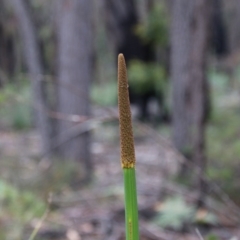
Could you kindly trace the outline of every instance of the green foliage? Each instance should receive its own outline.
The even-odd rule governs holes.
[[[103,106],[109,106],[116,105],[117,99],[117,89],[116,82],[108,82],[106,83],[96,84],[92,86],[91,93],[91,98],[94,103]]]
[[[139,24],[136,28],[136,34],[142,38],[144,42],[148,43],[152,43],[155,45],[166,46],[168,42],[168,19],[167,15],[166,8],[163,3],[156,3],[150,12],[147,19],[143,24]]]
[[[28,224],[35,218],[40,218],[44,212],[46,208],[45,203],[32,193],[28,191],[21,191],[16,188],[10,184],[0,179],[0,220],[3,225],[5,231],[0,236],[4,239],[20,239],[23,232],[24,227]]]
[[[35,217],[40,217],[43,213],[46,207],[44,203],[37,197],[30,192],[26,191],[21,191],[9,184],[2,180],[0,180],[0,201],[1,207],[0,205],[1,212],[7,212],[13,216],[16,221],[16,219],[25,222],[31,221],[30,220]]]
[[[29,128],[31,126],[30,109],[27,107],[23,105],[22,105],[18,107],[16,105],[14,109],[13,108],[12,116],[10,116],[12,121],[11,124],[13,128],[17,130],[21,130]]]
[[[1,89],[0,94],[0,101],[1,109],[0,107],[1,120],[1,124],[4,126],[13,128],[17,130],[20,130],[28,128],[31,126],[31,106],[29,83],[28,83],[24,81],[16,84],[9,84],[5,85],[3,89]]]
[[[218,238],[217,236],[213,234],[210,234],[206,236],[206,240],[219,240],[219,236]]]
[[[221,186],[221,188],[231,196],[236,201],[240,201],[237,191],[239,187],[236,180],[239,178],[239,164],[240,146],[239,133],[240,135],[239,123],[240,115],[238,98],[236,98],[236,88],[230,85],[228,76],[225,74],[212,71],[209,74],[212,91],[213,112],[210,123],[208,125],[206,135],[207,154],[209,161],[207,172],[211,179]]]
[[[210,167],[207,172],[209,177],[212,179],[217,180],[224,181],[225,183],[230,182],[234,179],[233,178],[234,173],[233,169],[227,168],[216,168]]]
[[[13,84],[5,84],[3,88],[1,88],[0,95],[0,103],[1,105],[7,102],[9,102],[9,101],[13,96],[15,93],[15,88]]]
[[[129,85],[133,88],[135,92],[140,94],[148,91],[152,89],[156,89],[159,93],[164,93],[167,87],[166,75],[165,71],[163,67],[159,66],[155,63],[145,63],[141,61],[137,60],[134,60],[130,62],[128,71]]]
[[[219,125],[211,126],[207,133],[208,135],[207,141],[208,147],[208,155],[210,160],[208,166],[207,173],[209,177],[218,184],[221,185],[222,189],[230,195],[234,199],[239,201],[240,199],[236,191],[239,187],[237,181],[235,180],[239,178],[239,157],[240,151],[239,128],[239,127],[235,126],[229,121],[225,127]],[[221,129],[221,131],[218,130]]]
[[[180,197],[174,197],[172,198],[168,198],[163,204],[163,206],[160,211],[158,215],[155,219],[155,223],[159,225],[164,228],[171,228],[175,230],[181,230],[186,223],[193,222],[194,218],[195,209],[191,206],[187,205],[184,200]]]

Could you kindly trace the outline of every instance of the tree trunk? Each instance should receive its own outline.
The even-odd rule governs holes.
[[[227,23],[228,32],[229,42],[229,47],[230,53],[234,53],[236,51],[240,49],[240,32],[239,28],[240,20],[240,1],[238,0],[230,0],[226,1],[222,1],[222,2],[224,5],[225,12]]]
[[[193,1],[184,0],[180,1],[174,0],[172,3],[172,14],[171,37],[171,69],[172,91],[172,110],[173,140],[174,144],[178,150],[186,155],[188,155],[191,140],[190,137],[190,131],[189,126],[190,122],[189,103],[189,91],[188,91],[190,79],[190,51],[191,53],[190,44],[191,40],[190,29],[190,22],[193,5]]]
[[[71,115],[79,115],[88,118],[90,114],[90,108],[89,97],[90,85],[92,78],[92,26],[91,22],[92,18],[92,0],[59,0],[58,35],[58,112],[66,116]],[[92,168],[90,152],[90,133],[86,132],[73,139],[71,139],[65,144],[59,150],[63,159],[81,163],[82,169],[83,179],[87,180],[91,177]],[[72,122],[65,120],[59,121],[58,132],[63,137],[75,124]]]
[[[209,21],[210,29],[210,34],[209,38],[210,42],[210,49],[215,55],[215,56],[220,58],[225,56],[229,51],[229,41],[224,17],[222,0],[210,0],[208,6],[209,4],[210,12],[210,17]]]
[[[173,3],[173,11],[171,39],[171,73],[173,88],[173,97],[172,101],[173,105],[173,141],[177,149],[193,161],[196,167],[195,182],[198,187],[201,201],[204,193],[202,178],[204,173],[206,163],[204,137],[206,114],[207,106],[206,101],[208,92],[206,74],[207,41],[208,37],[208,21],[209,17],[207,0],[181,1],[175,0]],[[183,166],[184,169],[192,166]]]
[[[134,30],[138,23],[139,24],[137,4],[135,0],[104,0],[105,8],[105,19],[107,30],[108,37],[112,45],[116,55],[119,53],[123,53],[127,63],[133,59],[139,59],[147,62],[154,61],[155,55],[153,50],[151,44],[144,43],[140,37],[136,35]],[[152,3],[150,0],[148,4]]]
[[[31,81],[31,86],[33,103],[34,107],[34,119],[36,123],[37,128],[40,133],[42,142],[42,151],[45,152],[51,145],[51,128],[48,116],[47,114],[48,108],[46,93],[46,89],[44,89],[43,70],[40,53],[36,30],[31,16],[29,7],[26,0],[11,0],[11,3],[19,23],[19,31],[21,35],[22,39],[25,59]]]
[[[10,31],[9,30],[11,22],[7,13],[7,7],[5,6],[5,2],[1,2],[0,15],[0,87],[1,87],[10,80],[11,80],[14,75],[16,68],[16,63],[15,59],[16,51],[16,46],[14,45],[15,35]]]
[[[206,99],[208,98],[206,69],[207,51],[208,30],[209,10],[208,6],[209,2],[208,0],[195,0],[195,4],[193,14],[193,20],[191,26],[191,31],[192,37],[191,44],[190,67],[190,87],[192,94],[192,107],[191,111],[192,119],[192,129],[191,129],[193,149],[193,161],[196,166],[196,184],[198,188],[199,194],[199,204],[202,204],[204,199],[205,186],[203,178],[205,171],[206,167],[205,144],[205,122],[206,118],[205,115],[207,110],[206,107]]]

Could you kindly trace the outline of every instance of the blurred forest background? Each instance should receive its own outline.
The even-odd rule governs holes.
[[[174,239],[240,239],[240,73],[240,0],[50,0],[0,0],[0,106],[0,238],[8,240],[32,239],[43,240],[53,239],[62,240],[124,240],[123,182],[120,163],[117,98],[117,55],[122,52],[127,60],[130,97],[132,106],[137,162],[137,175],[141,240]]]

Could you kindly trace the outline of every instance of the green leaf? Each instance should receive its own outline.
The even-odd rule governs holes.
[[[173,198],[168,198],[163,204],[163,206],[155,220],[155,222],[159,225],[164,228],[171,228],[175,230],[181,230],[183,226],[186,222],[190,222],[193,221],[195,210],[196,209],[191,206],[187,205],[184,200],[180,197],[177,197]]]

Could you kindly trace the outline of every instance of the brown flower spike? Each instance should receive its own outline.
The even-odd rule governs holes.
[[[118,59],[118,100],[120,128],[120,134],[121,156],[121,160],[122,168],[134,168],[135,166],[135,156],[134,143],[132,127],[131,116],[130,104],[129,97],[128,86],[127,75],[127,71],[125,61],[123,54],[119,54]]]

